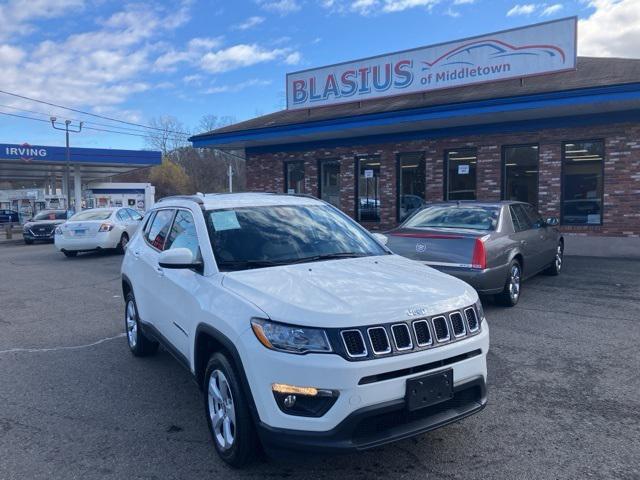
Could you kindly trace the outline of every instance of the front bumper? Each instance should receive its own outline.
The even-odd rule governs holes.
[[[484,377],[480,376],[454,386],[454,398],[445,402],[412,412],[406,409],[404,400],[401,399],[359,409],[351,414],[332,430],[324,432],[304,432],[270,427],[262,423],[257,426],[262,443],[268,449],[277,449],[332,453],[348,452],[354,450],[364,450],[418,435],[444,426],[481,411],[486,406],[486,385]]]
[[[486,357],[489,347],[489,326],[485,320],[478,334],[452,343],[417,352],[363,361],[349,361],[335,354],[318,354],[296,355],[268,350],[260,344],[251,330],[245,331],[239,338],[240,354],[256,409],[259,430],[268,444],[275,435],[274,443],[305,443],[324,442],[336,449],[365,448],[419,433],[453,421],[480,410],[485,403]],[[451,368],[456,392],[464,390],[469,382],[478,382],[482,385],[479,393],[464,407],[431,414],[425,419],[415,419],[389,429],[381,437],[369,438],[362,431],[362,418],[390,415],[402,416],[407,379]],[[302,417],[284,413],[276,403],[272,390],[273,383],[279,383],[337,391],[339,395],[334,405],[322,417]]]
[[[25,240],[38,241],[50,241],[48,242],[54,241],[55,236],[55,232],[53,230],[50,234],[42,235],[35,235],[29,231],[23,231],[23,237]]]

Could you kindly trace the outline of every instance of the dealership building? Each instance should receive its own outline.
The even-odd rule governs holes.
[[[598,255],[638,255],[640,251],[640,59],[576,57],[576,18],[569,18],[512,30],[294,73],[287,76],[287,109],[191,137],[194,146],[245,150],[248,190],[311,194],[330,202],[371,230],[391,229],[424,203],[448,200],[522,200],[536,205],[542,215],[559,217],[568,253]]]

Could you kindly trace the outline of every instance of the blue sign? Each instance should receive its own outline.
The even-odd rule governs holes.
[[[71,147],[70,152],[70,162],[81,164],[103,164],[148,165],[161,165],[161,152],[155,151],[79,148]],[[40,146],[25,144],[0,144],[0,160],[15,160],[27,163],[51,163],[66,162],[66,147]]]

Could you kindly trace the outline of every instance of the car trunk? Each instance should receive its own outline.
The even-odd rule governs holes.
[[[94,237],[98,232],[101,225],[107,222],[106,220],[98,220],[96,221],[68,221],[62,225],[62,231],[65,238],[87,238]]]
[[[401,228],[387,233],[388,239],[387,245],[393,252],[411,259],[422,261],[434,265],[486,268],[484,244],[482,238],[489,232],[482,230],[443,228]]]

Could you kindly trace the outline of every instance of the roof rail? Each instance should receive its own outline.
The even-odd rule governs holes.
[[[157,203],[169,200],[183,200],[192,201],[199,204],[199,205],[203,205],[204,203],[202,196],[198,195],[176,195],[172,196],[164,197],[158,200]]]

